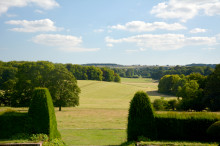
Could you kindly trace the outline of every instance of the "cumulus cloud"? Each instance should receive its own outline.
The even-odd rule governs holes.
[[[51,9],[60,5],[54,0],[1,0],[0,3],[0,15],[7,12],[9,8],[14,7],[24,7],[30,5],[36,5],[44,9]]]
[[[54,26],[54,22],[49,19],[43,19],[39,20],[30,21],[26,20],[12,20],[5,22],[6,24],[15,25],[22,26],[20,27],[10,29],[11,31],[24,32],[39,32],[40,30],[40,32],[44,31],[42,32],[53,31],[58,31],[63,29],[61,28],[56,28],[58,27]]]
[[[156,15],[156,17],[167,19],[179,19],[183,22],[185,22],[190,19],[191,19],[197,15],[198,15],[201,10],[205,15],[211,16],[216,15],[220,15],[220,0],[169,0],[168,2],[164,2],[160,3],[152,8],[151,13]]]
[[[85,48],[81,47],[82,42],[83,42],[81,37],[78,37],[70,35],[51,34],[41,34],[39,35],[38,35],[33,38],[32,39],[33,42],[37,44],[41,44],[43,45],[55,47],[61,50],[71,52],[86,52],[97,51],[100,49],[98,48]]]
[[[148,23],[141,21],[132,21],[130,22],[129,22],[124,25],[119,24],[114,26],[112,26],[108,27],[112,29],[123,30],[133,32],[141,32],[154,31],[158,29],[169,30],[177,30],[186,29],[186,27],[178,23],[169,24],[164,22],[158,22]]]
[[[206,32],[206,29],[196,28],[193,29],[189,32],[192,33],[202,33]]]
[[[216,38],[217,37],[187,37],[182,34],[162,34],[158,35],[152,34],[145,34],[141,35],[137,35],[135,36],[118,39],[115,39],[108,37],[105,38],[106,43],[110,44],[125,43],[135,43],[138,47],[142,48],[142,50],[150,48],[150,49],[157,50],[176,50],[182,48],[186,46],[196,46],[203,45],[212,46],[216,44],[217,43]]]

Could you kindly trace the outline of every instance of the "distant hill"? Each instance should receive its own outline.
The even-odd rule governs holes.
[[[212,68],[215,68],[216,64],[198,64],[192,63],[194,64],[189,64],[185,66],[208,66]]]
[[[82,64],[80,65],[86,66],[90,66],[103,67],[116,68],[120,67],[118,68],[144,68],[148,67],[146,68],[155,67],[175,67],[173,66],[168,66],[170,65],[165,66],[155,65],[123,65],[112,63],[89,63],[87,64]],[[199,63],[201,64],[191,63],[193,64],[182,65],[185,66],[189,67],[200,66],[207,66],[213,68],[215,68],[216,64],[205,64]]]
[[[90,63],[88,64],[81,64],[84,66],[90,66],[103,67],[122,67],[125,65],[121,65],[112,63]]]

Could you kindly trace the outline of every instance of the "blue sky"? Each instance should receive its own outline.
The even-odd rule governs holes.
[[[187,0],[156,0],[151,1],[143,0],[55,0],[0,0],[0,60],[5,61],[30,61],[45,60],[57,63],[70,63],[74,64],[97,63],[114,63],[126,65],[140,64],[143,65],[183,65],[193,63],[199,63],[216,64],[220,63],[220,0],[201,0],[197,1]]]

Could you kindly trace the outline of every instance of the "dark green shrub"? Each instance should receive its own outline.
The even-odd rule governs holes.
[[[27,114],[25,113],[21,113],[10,110],[0,114],[0,139],[7,139],[11,138],[20,133],[25,133],[26,129]]]
[[[142,136],[147,138],[150,139],[155,139],[156,135],[156,131],[155,124],[154,114],[150,100],[148,96],[145,92],[141,91],[140,91],[136,93],[130,103],[129,113],[128,117],[127,134],[127,140],[130,141],[134,141],[138,140],[138,137]]]
[[[210,126],[207,130],[207,133],[211,136],[216,140],[220,141],[220,121],[218,121],[216,122]]]
[[[203,113],[189,114],[191,113],[183,113],[177,114],[170,113],[168,114],[156,114],[155,116],[156,126],[158,131],[157,132],[157,139],[160,140],[173,140],[194,141],[214,141],[214,139],[206,133],[207,128],[212,124],[220,119],[219,115],[215,115]]]
[[[57,129],[57,125],[56,118],[54,110],[54,108],[51,96],[48,89],[46,88],[36,88],[34,91],[33,96],[29,109],[28,114],[30,121],[30,133],[35,134],[43,133],[48,135],[50,139],[56,138],[60,138],[60,135]]]
[[[168,101],[167,101],[162,98],[160,99],[155,99],[153,103],[153,106],[155,110],[163,110],[168,109]]]

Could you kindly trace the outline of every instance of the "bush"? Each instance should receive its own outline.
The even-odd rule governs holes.
[[[155,117],[157,130],[157,136],[158,140],[174,140],[193,141],[212,141],[216,140],[214,139],[206,133],[207,128],[213,123],[219,120],[220,118],[217,114],[216,116],[204,113],[200,113],[192,114],[186,113],[176,114],[170,113],[168,114],[156,114]]]
[[[168,109],[168,102],[162,98],[160,99],[155,99],[153,103],[154,109],[157,110],[163,110]]]
[[[130,141],[134,141],[138,140],[138,137],[142,136],[147,138],[150,139],[155,139],[156,135],[155,120],[154,114],[150,100],[148,96],[145,92],[141,91],[140,91],[136,93],[130,103],[129,113],[128,117],[127,134],[127,140]]]
[[[7,112],[1,113],[0,118],[0,139],[8,139],[14,137],[16,136],[14,135],[20,135],[20,133],[25,133],[26,129],[27,114],[25,113],[21,113],[10,110],[5,111]]]
[[[220,121],[218,121],[216,122],[210,126],[207,130],[207,133],[216,140],[220,141]]]
[[[46,88],[36,88],[34,91],[33,96],[29,109],[28,114],[30,122],[29,124],[30,127],[29,132],[33,134],[37,134],[41,133],[46,134],[48,135],[50,139],[56,138],[60,138],[61,137],[60,134],[57,129],[57,125],[56,118],[53,105],[51,96],[48,89]]]

